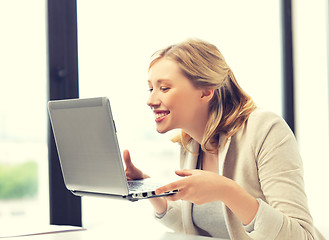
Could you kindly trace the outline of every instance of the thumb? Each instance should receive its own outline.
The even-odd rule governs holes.
[[[175,171],[176,175],[183,177],[190,176],[193,174],[193,170],[191,169],[185,169],[183,170],[177,170]]]
[[[134,167],[134,166],[131,160],[130,154],[128,150],[124,150],[123,153],[123,157],[126,167],[127,168]]]

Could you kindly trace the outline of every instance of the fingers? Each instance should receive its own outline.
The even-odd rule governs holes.
[[[171,183],[161,187],[156,190],[156,194],[158,195],[175,190],[181,190],[185,187],[186,183],[186,179],[182,179]],[[190,176],[194,173],[194,170],[190,169],[185,169],[183,170],[176,170],[175,173],[179,176],[183,177]]]
[[[123,157],[126,167],[125,171],[126,177],[129,180],[136,180],[145,178],[149,178],[150,177],[146,174],[143,174],[143,173],[140,169],[136,168],[134,164],[132,163],[129,151],[128,150],[124,150],[123,153]]]
[[[128,150],[124,150],[123,153],[123,157],[125,164],[127,168],[132,167],[134,166],[131,160],[130,154]]]
[[[182,190],[178,190],[180,191],[172,195],[165,196],[166,199],[170,201],[184,200],[183,199],[184,196],[185,192],[184,194],[184,189]]]
[[[175,171],[176,175],[183,177],[190,176],[192,175],[194,170],[190,169],[185,169],[183,170],[177,170]]]
[[[174,182],[166,185],[159,188],[155,191],[156,195],[158,195],[162,194],[166,192],[169,192],[174,190],[178,190],[183,188],[183,183],[181,181],[183,180],[179,180],[179,181]]]
[[[191,195],[191,192],[193,195],[193,180],[192,182],[193,176],[191,175],[197,175],[200,173],[199,170],[189,169],[185,169],[183,170],[176,170],[175,172],[178,176],[185,177],[180,180],[171,183],[161,187],[157,189],[155,193],[158,195],[160,195],[164,193],[176,190],[178,190],[179,191],[175,194],[167,196],[165,196],[166,199],[170,201],[185,200],[192,200],[190,199]]]

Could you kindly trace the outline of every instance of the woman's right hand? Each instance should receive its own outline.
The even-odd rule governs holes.
[[[127,179],[128,180],[135,180],[148,178],[150,177],[146,174],[145,174],[139,169],[135,167],[131,160],[130,154],[128,150],[124,150],[123,153],[123,157],[126,167],[125,171]],[[161,197],[157,198],[150,198],[150,201],[153,206],[155,210],[158,214],[161,214],[165,212],[167,208],[167,200]]]
[[[137,180],[147,178],[149,178],[150,177],[146,174],[145,174],[139,169],[135,167],[131,160],[130,154],[128,150],[124,150],[123,153],[123,157],[125,164],[126,167],[125,172],[127,179],[128,180]]]

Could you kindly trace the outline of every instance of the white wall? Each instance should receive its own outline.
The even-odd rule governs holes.
[[[304,164],[305,172],[305,183],[310,207],[315,223],[321,230],[326,232],[326,236],[329,237],[328,222],[327,218],[329,214],[329,193],[328,189],[329,179],[329,144],[328,137],[329,133],[328,124],[328,51],[328,11],[327,0],[308,1],[293,0],[293,27],[294,49],[294,59],[296,106],[296,134]]]

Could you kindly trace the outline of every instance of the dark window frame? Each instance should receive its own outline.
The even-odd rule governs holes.
[[[48,100],[75,98],[79,98],[78,79],[78,64],[77,41],[77,15],[76,0],[48,0],[48,69],[49,76],[48,83]],[[48,124],[48,140],[49,174],[49,186],[50,224],[80,226],[82,226],[81,203],[80,197],[74,196],[65,186],[61,171],[55,143],[52,131],[50,124]]]
[[[293,56],[293,45],[292,22],[292,5],[291,0],[281,0],[281,19],[282,25],[281,23],[282,35],[282,66],[283,76],[282,81],[283,85],[282,89],[283,103],[283,117],[293,132],[295,132],[295,111],[294,104],[295,106],[294,97],[294,79]]]

